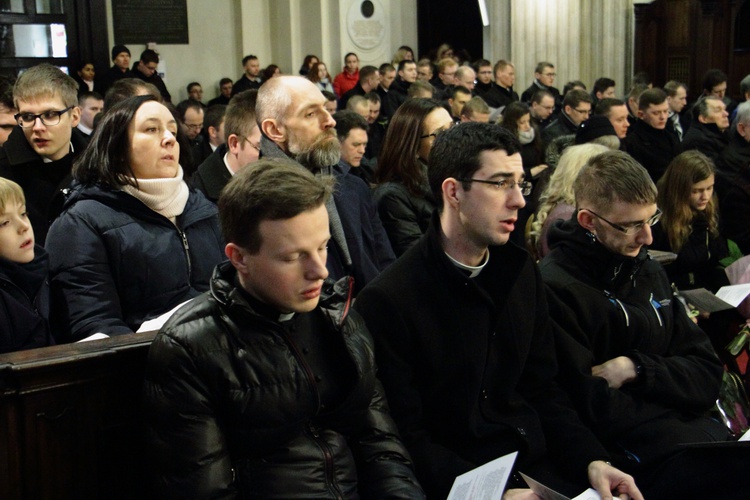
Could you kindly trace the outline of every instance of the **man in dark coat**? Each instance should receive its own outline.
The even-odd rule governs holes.
[[[409,455],[398,437],[376,370],[371,338],[361,318],[351,308],[352,294],[327,282],[326,255],[330,232],[325,204],[334,186],[330,178],[316,177],[289,159],[261,161],[237,173],[220,198],[221,225],[229,261],[217,266],[208,292],[177,312],[160,331],[151,347],[144,389],[144,408],[155,495],[164,498],[217,498],[240,497],[277,498],[425,498],[412,470]]]
[[[588,119],[592,112],[592,98],[586,91],[575,89],[567,93],[563,102],[563,111],[559,114],[558,118],[550,123],[543,131],[543,138],[545,149],[555,138],[567,135],[575,135],[579,125]]]
[[[131,54],[128,48],[123,45],[117,45],[112,48],[111,54],[113,65],[105,72],[95,80],[94,90],[104,97],[108,89],[118,80],[126,78],[132,78],[135,76],[130,69],[130,62]]]
[[[578,419],[567,398],[554,381],[557,371],[553,337],[554,325],[548,320],[544,286],[534,263],[527,252],[508,241],[527,189],[517,139],[505,129],[486,123],[463,123],[439,134],[430,153],[429,183],[439,205],[423,238],[361,292],[354,308],[363,316],[375,340],[379,374],[388,393],[394,419],[414,461],[418,476],[429,497],[445,498],[456,476],[508,453],[519,450],[516,468],[572,496],[586,487],[584,471],[588,470],[590,483],[603,495],[611,498],[611,489],[642,499],[631,478],[606,464],[609,455]],[[521,485],[514,474],[510,487]]]
[[[410,86],[417,80],[417,65],[415,61],[403,60],[398,65],[397,77],[391,85],[389,90],[381,107],[381,113],[386,120],[389,120],[397,110],[408,98],[408,93]]]
[[[171,103],[171,96],[166,87],[165,83],[158,73],[159,55],[153,50],[147,49],[141,53],[139,61],[133,67],[132,72],[133,76],[153,85],[158,89],[164,102]]]
[[[243,75],[232,85],[231,95],[233,96],[246,90],[257,89],[260,87],[261,81],[259,76],[260,68],[259,59],[254,55],[247,55],[242,59],[242,63],[244,71]]]
[[[695,149],[703,153],[715,162],[729,143],[727,131],[729,124],[728,114],[723,101],[719,98],[714,96],[706,96],[693,106],[693,121],[692,125],[684,137],[681,145],[683,151]]]
[[[550,289],[550,315],[561,326],[556,341],[560,363],[560,382],[569,393],[581,418],[596,434],[612,455],[613,464],[634,475],[646,498],[707,498],[738,499],[748,496],[742,471],[750,455],[746,450],[741,457],[724,450],[720,452],[683,448],[681,444],[729,440],[729,430],[718,420],[705,416],[717,399],[724,370],[704,332],[689,319],[682,304],[675,299],[663,266],[649,258],[646,247],[652,243],[651,227],[661,216],[656,204],[657,189],[646,170],[623,151],[610,151],[592,158],[580,172],[574,184],[577,211],[574,217],[551,229],[548,240],[552,250],[540,264],[542,276]]]
[[[532,96],[539,90],[547,90],[552,94],[555,100],[557,110],[561,109],[563,95],[562,97],[558,89],[553,86],[556,76],[555,68],[552,63],[543,61],[537,64],[534,75],[535,79],[531,86],[524,91],[521,96],[521,102],[530,103]]]
[[[64,192],[70,185],[73,159],[87,146],[85,140],[72,132],[81,120],[75,81],[57,68],[48,64],[42,64],[29,69],[20,76],[14,87],[14,100],[19,113],[19,126],[13,130],[0,152],[0,175],[18,183],[24,191],[29,219],[34,229],[37,242],[43,246],[51,222],[61,212],[64,199]]]
[[[261,157],[292,158],[316,174],[333,175],[335,166],[339,163],[341,147],[335,132],[335,121],[324,107],[326,100],[316,85],[304,78],[296,76],[282,76],[271,79],[260,89],[256,108],[261,130]],[[364,182],[350,175],[350,182],[342,183],[334,196],[327,204],[331,226],[332,240],[329,244],[327,265],[333,279],[337,280],[349,276],[354,278],[354,289],[356,293],[394,261],[395,256],[387,241],[379,241],[376,234],[369,229],[380,225],[377,214],[361,209],[367,203],[360,198],[369,192]],[[291,102],[288,106],[282,106],[288,95]],[[362,216],[371,219],[363,222]]]
[[[224,133],[226,137],[226,142],[218,147],[199,167],[191,179],[192,186],[201,191],[210,200],[216,204],[223,188],[238,171],[259,158],[261,133],[256,121],[255,109],[257,98],[257,90],[248,90],[233,97],[224,114]]]
[[[520,100],[518,94],[512,89],[515,82],[515,68],[512,63],[504,60],[500,60],[494,65],[493,72],[495,81],[486,86],[482,86],[478,83],[475,88],[475,94],[484,99],[488,106],[496,109],[503,108],[512,102]]]
[[[630,126],[625,143],[625,150],[647,170],[654,182],[658,181],[665,171],[672,160],[680,151],[680,143],[675,133],[667,129],[667,124],[669,109],[666,94],[660,88],[645,90],[640,96],[638,103],[638,119]]]
[[[359,79],[357,83],[353,88],[342,95],[339,100],[338,105],[338,109],[345,109],[348,101],[351,97],[358,96],[364,96],[368,93],[377,89],[380,82],[380,74],[377,68],[368,65],[359,70]]]
[[[717,171],[716,186],[717,194],[721,202],[724,194],[728,191],[734,177],[736,175],[747,168],[750,164],[750,102],[743,102],[738,106],[734,123],[728,132],[729,138],[729,143],[720,154],[718,158],[715,162]]]

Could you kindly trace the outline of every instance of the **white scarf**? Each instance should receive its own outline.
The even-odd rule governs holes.
[[[535,135],[535,131],[532,126],[528,131],[518,131],[519,140],[523,146],[529,144],[534,141]]]
[[[187,185],[183,180],[183,170],[179,166],[177,174],[174,178],[144,179],[137,179],[138,188],[128,185],[122,186],[122,190],[138,199],[151,209],[167,218],[174,224],[176,224],[176,217],[182,214],[189,196],[189,190]]]

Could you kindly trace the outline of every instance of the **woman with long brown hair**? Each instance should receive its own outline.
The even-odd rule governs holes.
[[[379,185],[374,192],[380,217],[393,249],[397,256],[401,255],[419,239],[428,226],[435,204],[427,180],[427,162],[432,145],[437,134],[451,126],[452,122],[450,115],[436,100],[416,98],[408,100],[398,109],[392,118],[380,152],[376,174],[376,180]]]
[[[715,291],[722,286],[729,284],[726,275],[718,262],[729,254],[726,240],[719,233],[719,219],[717,198],[714,193],[715,169],[712,161],[705,155],[695,150],[690,150],[678,155],[671,163],[658,183],[658,205],[663,213],[660,222],[653,227],[653,240],[652,248],[674,252],[679,256],[674,262],[665,266],[668,276],[679,289],[705,288]]]

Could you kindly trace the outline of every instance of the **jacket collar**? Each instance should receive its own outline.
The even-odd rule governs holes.
[[[596,283],[605,290],[615,290],[628,280],[635,280],[644,262],[649,259],[646,247],[642,247],[637,257],[629,257],[613,253],[605,247],[588,231],[581,227],[574,212],[573,216],[561,224],[554,224],[550,229],[548,237],[550,248],[554,251],[563,253],[562,262],[568,261],[573,264],[579,269],[587,270],[587,276],[583,281],[591,281]]]

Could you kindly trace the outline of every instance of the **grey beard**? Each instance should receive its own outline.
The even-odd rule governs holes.
[[[329,135],[323,135],[312,144],[298,153],[295,159],[301,164],[313,172],[317,172],[324,168],[335,165],[339,162],[341,149],[339,141],[335,137],[331,140]]]

